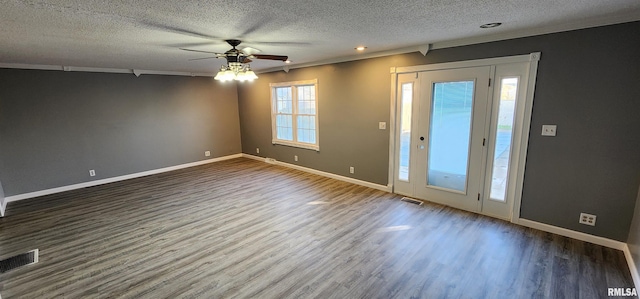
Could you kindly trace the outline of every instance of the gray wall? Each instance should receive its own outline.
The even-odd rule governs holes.
[[[389,130],[378,130],[378,121],[389,121],[389,68],[378,61],[372,61],[368,63],[346,63],[312,68],[291,70],[289,74],[282,72],[267,74],[260,74],[260,78],[252,84],[239,85],[238,89],[242,132],[243,152],[276,159],[282,161],[380,184],[387,185]],[[303,149],[271,144],[271,125],[269,83],[313,79],[318,79],[319,117],[319,133],[320,151]],[[371,83],[386,82],[386,93],[381,92],[379,88],[373,88],[368,84],[356,84],[349,78],[361,78],[359,82],[374,81]],[[355,167],[355,175],[349,174],[349,166]],[[299,155],[299,162],[294,162],[294,155]],[[256,154],[256,147],[260,147],[260,154]],[[380,67],[386,67],[386,72],[381,72]]]
[[[208,159],[203,152],[211,150],[211,158],[240,153],[241,149],[236,86],[218,84],[212,78],[148,75],[137,77],[131,74],[88,73],[32,70],[0,69],[0,179],[4,186],[5,195],[9,196],[183,164]],[[88,169],[95,169],[98,175],[90,178]]]
[[[640,269],[640,191],[639,189],[637,199],[629,234],[627,242],[630,252],[633,258],[634,263],[636,267],[636,269]]]
[[[640,178],[640,83],[640,55],[636,54],[640,46],[640,21],[610,26],[431,51],[426,57],[416,53],[292,70],[288,73],[280,72],[261,74],[256,82],[239,86],[238,90],[243,152],[275,159],[341,175],[386,185],[388,168],[388,131],[377,130],[378,121],[389,121],[390,83],[389,67],[418,65],[542,52],[537,79],[521,210],[521,217],[548,224],[622,241],[627,239]],[[269,83],[311,79],[319,79],[320,152],[271,144]],[[542,124],[558,124],[558,137],[544,139],[540,134]],[[597,215],[597,226],[593,227],[577,224],[581,211]],[[348,166],[356,166],[355,175],[348,174]],[[294,163],[292,155],[299,155],[300,161]],[[255,147],[260,147],[260,154],[256,154]]]

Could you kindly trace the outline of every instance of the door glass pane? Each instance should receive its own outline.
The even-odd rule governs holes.
[[[427,185],[465,192],[467,179],[472,114],[474,86],[474,81],[436,82],[433,87],[433,95],[430,119],[431,118],[429,138],[427,180]]]
[[[411,123],[412,111],[413,89],[413,83],[402,84],[401,95],[401,100],[400,133],[400,151],[398,175],[399,180],[404,181],[409,181],[409,166],[411,142]]]
[[[512,143],[513,129],[515,106],[517,96],[518,84],[518,77],[512,77],[510,78],[502,78],[501,83],[497,125],[495,135],[495,148],[493,158],[493,163],[491,187],[490,198],[499,201],[505,201],[505,196],[507,187],[511,145]]]

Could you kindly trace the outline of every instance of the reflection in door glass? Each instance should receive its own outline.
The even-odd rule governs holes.
[[[435,83],[433,87],[433,93],[429,139],[427,185],[465,192],[467,179],[470,139],[473,101],[474,81],[458,81],[456,82],[447,82]]]
[[[411,136],[411,119],[412,115],[413,83],[402,84],[400,129],[400,151],[398,177],[401,181],[409,181],[409,166],[411,142],[410,140]]]
[[[496,200],[505,201],[505,195],[507,187],[511,145],[512,141],[514,116],[518,86],[518,77],[512,77],[510,78],[502,78],[501,83],[497,125],[495,133],[495,148],[493,158],[493,165],[490,198]]]

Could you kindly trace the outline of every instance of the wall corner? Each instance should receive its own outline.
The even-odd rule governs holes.
[[[4,217],[6,205],[7,203],[5,199],[3,188],[1,182],[0,183],[0,217]]]

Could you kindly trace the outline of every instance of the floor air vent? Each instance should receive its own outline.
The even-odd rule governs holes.
[[[0,273],[4,273],[9,271],[26,265],[33,264],[38,262],[38,249],[36,249],[26,253],[20,254],[0,261]]]
[[[403,201],[414,204],[418,205],[422,205],[423,203],[422,201],[406,197],[402,197],[401,200],[402,201]]]

